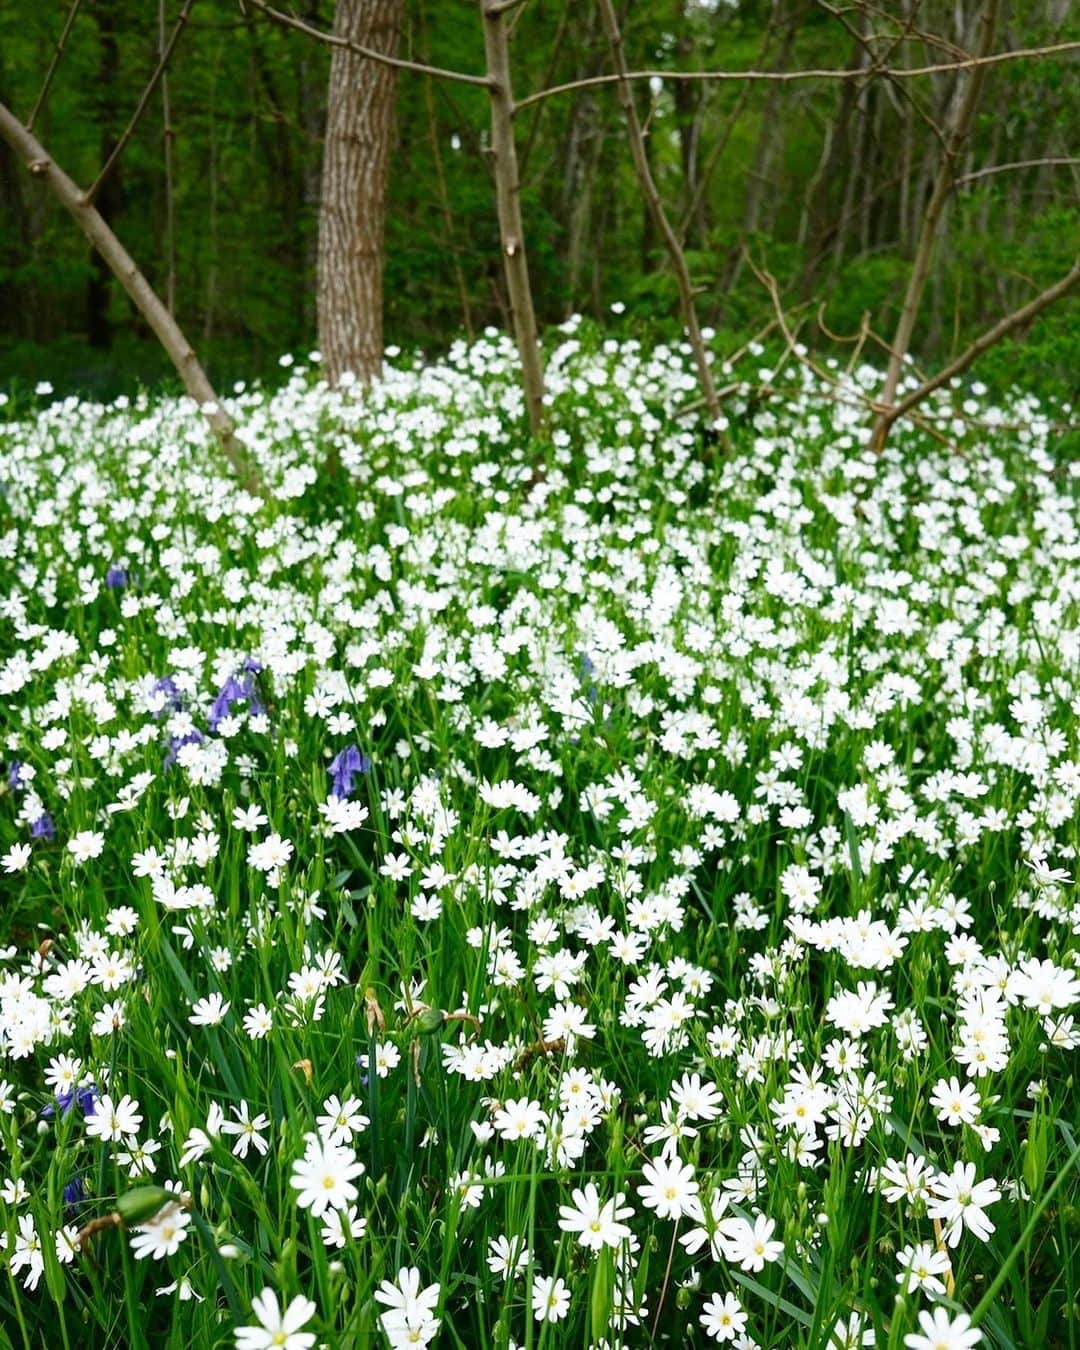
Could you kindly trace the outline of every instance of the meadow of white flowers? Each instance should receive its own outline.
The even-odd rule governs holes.
[[[0,422],[0,1338],[25,1347],[615,1347],[658,1344],[954,1350],[1080,1343],[1079,1091],[1080,914],[1074,884],[1080,790],[1080,474],[1056,455],[1050,412],[1020,395],[995,406],[979,388],[950,391],[876,457],[858,398],[877,372],[839,372],[839,396],[796,363],[783,371],[784,395],[730,398],[730,446],[709,444],[679,410],[696,398],[687,352],[591,337],[571,322],[550,357],[551,444],[526,446],[511,347],[493,334],[431,366],[403,362],[373,392],[328,391],[309,362],[273,392],[238,387],[228,401],[271,493],[252,497],[220,465],[197,410],[184,400],[56,401]],[[756,386],[773,381],[756,350],[734,372]]]

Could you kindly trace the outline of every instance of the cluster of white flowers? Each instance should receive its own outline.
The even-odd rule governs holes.
[[[846,1299],[830,1345],[872,1345],[894,1317],[912,1350],[977,1344],[980,1329],[935,1301],[972,1298],[1022,1200],[1044,1181],[1045,1138],[1076,1112],[1068,1055],[1080,1042],[1080,909],[1073,884],[1080,785],[1080,534],[1070,468],[1055,461],[1047,412],[1019,394],[996,417],[1021,429],[989,436],[954,423],[948,389],[927,412],[963,452],[909,428],[874,455],[859,411],[797,367],[787,401],[732,400],[733,453],[708,455],[680,410],[691,382],[685,349],[588,339],[571,321],[548,362],[552,433],[543,451],[521,444],[511,346],[492,335],[431,365],[394,366],[371,392],[329,388],[300,364],[276,393],[238,388],[231,404],[270,488],[265,501],[210,468],[206,429],[186,400],[54,405],[0,427],[0,760],[0,868],[14,917],[0,972],[0,1246],[21,1287],[82,1278],[75,1237],[124,1179],[176,1193],[128,1235],[135,1257],[175,1263],[160,1298],[216,1298],[216,1266],[189,1257],[202,1208],[253,1312],[237,1347],[302,1349],[379,1329],[391,1346],[427,1346],[454,1324],[456,1345],[588,1333],[614,1350],[666,1327],[740,1347],[789,1345],[768,1310],[800,1299],[826,1245]],[[320,500],[315,464],[337,463],[342,506]],[[902,1300],[872,1312],[857,1268]],[[322,1298],[344,1270],[356,1291],[355,1310]],[[871,1225],[833,1223],[843,1204],[874,1207]],[[876,373],[861,367],[836,378],[865,391]]]

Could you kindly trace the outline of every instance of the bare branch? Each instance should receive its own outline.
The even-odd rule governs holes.
[[[601,14],[607,34],[619,83],[619,98],[623,107],[634,166],[651,215],[662,237],[676,277],[683,319],[698,371],[699,380],[710,418],[715,422],[721,418],[721,410],[697,316],[693,288],[685,255],[678,238],[666,215],[650,167],[642,129],[628,80],[624,78],[627,70],[620,31],[612,0],[599,0]]]
[[[163,74],[193,6],[195,0],[186,0],[168,42],[162,52],[157,66],[150,80],[144,89],[130,121],[92,184],[87,190],[84,199],[85,204],[90,205],[96,198],[101,186],[127,146]]]
[[[316,28],[299,19],[275,9],[264,0],[245,0],[277,24],[302,33],[326,45],[346,48],[353,53],[379,63],[440,79],[444,79],[488,89],[492,86],[489,78],[414,62],[381,52]]]
[[[26,129],[31,132],[35,122],[46,100],[52,81],[61,59],[82,0],[73,0],[41,88],[26,124]]]
[[[1070,272],[1019,309],[1004,318],[980,336],[952,362],[909,394],[894,406],[884,411],[881,416],[887,430],[897,420],[907,415],[931,393],[968,369],[982,353],[1028,322],[1080,284],[1080,257]]]
[[[243,445],[236,438],[233,423],[221,405],[188,340],[99,212],[89,203],[76,183],[53,161],[39,141],[18,120],[4,104],[0,103],[0,138],[4,139],[25,163],[31,173],[44,180],[115,275],[172,360],[188,393],[203,412],[225,455],[248,491],[263,493],[261,479],[248,461]]]
[[[589,77],[535,92],[518,101],[515,106],[515,112],[548,98],[581,89],[617,84],[624,78],[630,81],[654,80],[669,81],[725,81],[790,82],[812,80],[832,80],[841,81],[862,80],[877,75],[906,80],[1005,64],[1021,60],[1030,60],[1063,55],[1080,50],[1080,39],[1038,48],[1025,48],[968,58],[960,61],[919,67],[871,67],[869,72],[863,69],[839,69],[817,68],[794,71],[682,71],[667,69],[627,71],[625,77],[611,74]],[[261,7],[263,0],[250,0]]]
[[[926,208],[900,315],[894,336],[880,402],[886,411],[895,404],[905,356],[910,346],[920,305],[945,219],[945,210],[955,185],[955,165],[969,134],[986,75],[986,66],[978,65],[970,74],[948,131],[931,196]],[[980,55],[987,52],[993,40],[1001,0],[988,0],[981,14],[979,37]],[[886,412],[880,414],[873,430],[872,445],[878,452],[883,449],[892,421]]]
[[[1051,157],[1012,162],[988,167],[958,177],[955,181],[956,187],[1003,172],[1045,166],[1073,166],[1080,165],[1080,157]]]

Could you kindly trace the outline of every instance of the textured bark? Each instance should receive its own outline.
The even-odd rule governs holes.
[[[385,207],[393,127],[396,72],[392,67],[366,59],[343,46],[335,46],[331,61],[320,209],[318,264],[318,318],[319,342],[327,378],[335,385],[347,371],[366,384],[380,371],[383,358],[383,290]],[[403,13],[403,0],[337,0],[334,35],[390,55],[396,54]]]

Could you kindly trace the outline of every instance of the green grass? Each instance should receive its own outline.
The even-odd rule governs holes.
[[[697,397],[686,352],[606,339],[569,324],[549,356],[553,432],[543,445],[526,442],[511,350],[503,339],[455,348],[439,366],[398,368],[366,399],[329,392],[303,367],[276,393],[250,389],[232,404],[272,500],[249,499],[222,470],[192,409],[145,395],[124,406],[23,403],[0,429],[0,728],[5,785],[0,805],[0,1228],[0,1337],[14,1346],[232,1347],[261,1290],[313,1301],[305,1331],[327,1347],[431,1343],[468,1350],[708,1342],[706,1306],[733,1293],[746,1320],[732,1344],[824,1348],[853,1315],[868,1343],[900,1348],[932,1305],[972,1315],[989,1346],[1078,1345],[1080,1211],[1075,1072],[1078,928],[1074,873],[1080,789],[1076,476],[1049,427],[1057,413],[1018,393],[996,403],[960,390],[1006,432],[957,422],[945,397],[930,412],[954,442],[903,427],[880,459],[866,451],[863,415],[788,367],[777,398],[731,399],[728,453],[678,411]],[[363,1166],[343,1243],[331,1246],[291,1181],[332,1094],[368,1118],[343,1149]],[[134,1223],[100,1225],[72,1260],[69,1239],[149,1181],[179,1190],[188,1224],[173,1254],[140,1260]],[[63,1055],[79,1060],[72,1085],[136,1100],[144,1172],[53,1084]],[[965,1230],[951,1247],[931,1212],[961,1162],[1001,1193],[985,1210],[994,1231]],[[630,1237],[593,1251],[559,1217],[587,1184],[631,1207]],[[692,1168],[700,1209],[660,1218],[645,1187],[665,1151]],[[919,1243],[947,1252],[946,1293],[900,1288],[897,1254]],[[331,760],[351,745],[371,761],[348,785],[355,815],[330,829]],[[430,1304],[411,1298],[411,1343],[375,1292],[413,1266]],[[931,1097],[951,1077],[976,1090],[969,1123],[947,1124]],[[735,1220],[770,1219],[775,1260],[739,1255]],[[909,1153],[924,1160],[926,1186],[911,1202],[888,1199],[889,1178]],[[523,1100],[544,1116],[538,1134],[502,1139],[503,1107]],[[244,1157],[237,1133],[191,1134],[242,1117],[266,1120]],[[498,1238],[530,1254],[511,1277],[488,1266]],[[549,1282],[570,1301],[558,1322],[532,1313]],[[192,1006],[217,994],[229,1007],[218,1025],[192,1024]],[[989,1071],[970,1075],[965,1043],[989,1044]],[[244,1019],[259,1004],[273,1016],[268,1035],[253,1037]],[[270,872],[259,845],[289,840]],[[694,1074],[717,1095],[695,1107]],[[753,385],[764,353],[739,367]]]

